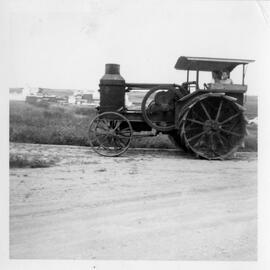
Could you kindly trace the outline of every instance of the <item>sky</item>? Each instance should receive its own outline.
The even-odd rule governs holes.
[[[56,0],[52,1],[30,0],[10,0],[9,5],[9,36],[10,66],[9,87],[42,87],[97,90],[100,79],[104,73],[106,63],[119,63],[121,74],[127,82],[164,83],[181,83],[185,81],[186,75],[184,71],[175,70],[174,66],[179,56],[193,56],[253,59],[257,61],[249,65],[247,70],[246,81],[249,93],[258,95],[265,88],[269,75],[268,66],[270,59],[269,55],[270,41],[270,2],[244,1],[210,1],[138,0],[134,1],[124,0],[109,1],[105,0]],[[240,70],[231,76],[235,83],[241,83]],[[200,77],[208,83],[211,74],[204,74]]]

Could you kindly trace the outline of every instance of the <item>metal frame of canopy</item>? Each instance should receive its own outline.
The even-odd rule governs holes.
[[[245,75],[245,66],[250,63],[254,62],[254,60],[240,59],[217,58],[201,57],[194,57],[182,56],[180,57],[179,57],[175,65],[175,69],[180,70],[186,70],[187,72],[187,82],[189,82],[189,71],[196,71],[196,82],[197,88],[198,90],[199,80],[199,71],[210,71],[208,72],[226,70],[230,72],[237,66],[239,65],[243,65],[242,74],[242,85],[244,85]]]

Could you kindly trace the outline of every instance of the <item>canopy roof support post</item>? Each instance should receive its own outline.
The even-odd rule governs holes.
[[[245,75],[245,64],[243,64],[242,78],[242,85],[244,85]]]
[[[187,70],[187,84],[189,81],[189,70]],[[188,91],[190,91],[190,86],[188,84]]]
[[[196,90],[200,89],[199,88],[199,72],[197,69],[196,74]]]

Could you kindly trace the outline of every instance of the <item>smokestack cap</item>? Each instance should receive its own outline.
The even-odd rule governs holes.
[[[105,65],[105,74],[116,74],[120,75],[120,66],[119,64],[115,64],[109,63]]]
[[[118,64],[109,63],[105,65],[105,75],[101,78],[100,83],[100,85],[111,85],[109,84],[116,85],[125,85],[125,81],[123,77],[120,74],[120,65]]]

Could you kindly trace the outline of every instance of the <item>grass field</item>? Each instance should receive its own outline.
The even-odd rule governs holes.
[[[24,102],[20,102],[10,101],[10,141],[15,142],[37,143],[50,144],[64,144],[87,145],[87,130],[90,121],[96,113],[93,109],[82,109],[71,106],[59,106],[39,107],[28,104]]]
[[[74,145],[89,146],[87,131],[92,118],[96,115],[95,109],[93,108],[68,105],[67,106],[55,105],[46,106],[46,105],[40,107],[28,104],[22,101],[10,101],[10,142],[17,142],[47,144]],[[147,148],[175,148],[166,135],[160,135],[156,137],[135,138],[130,147]],[[248,126],[249,134],[245,142],[246,146],[245,150],[250,151],[257,151],[257,126]],[[246,114],[249,120],[257,116],[257,97],[252,97],[247,97],[247,101],[245,106],[247,109]]]

